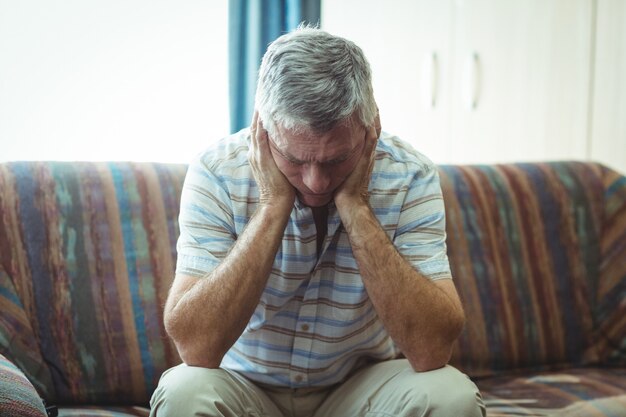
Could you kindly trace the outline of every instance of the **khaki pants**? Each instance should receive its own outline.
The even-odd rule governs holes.
[[[151,400],[151,416],[166,417],[206,416],[305,417],[401,416],[406,417],[428,416],[463,417],[485,416],[485,409],[478,389],[466,376],[451,366],[419,374],[412,370],[407,360],[401,359],[374,364],[361,369],[342,384],[324,388],[289,389],[255,384],[237,373],[222,369],[210,369],[180,365],[165,372]]]

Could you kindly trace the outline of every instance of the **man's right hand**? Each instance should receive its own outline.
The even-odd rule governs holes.
[[[259,189],[259,201],[261,205],[275,206],[285,210],[290,214],[295,198],[295,189],[283,174],[278,168],[273,158],[270,148],[268,134],[264,128],[257,111],[255,111],[250,130],[251,139],[248,155],[248,159],[252,169],[253,174]]]
[[[169,294],[164,313],[165,328],[175,344],[182,359],[187,365],[214,368],[219,367],[224,356],[241,335],[254,312],[264,290],[271,272],[276,255],[282,243],[285,228],[295,200],[295,189],[277,167],[270,150],[268,135],[255,111],[251,129],[251,138],[248,159],[260,192],[260,204],[242,232],[233,243],[231,249],[218,265],[202,279],[178,273]]]

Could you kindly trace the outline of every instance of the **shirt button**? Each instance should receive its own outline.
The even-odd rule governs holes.
[[[299,383],[302,382],[303,378],[303,376],[301,375],[297,375],[295,378],[295,382]]]
[[[308,324],[303,324],[301,327],[302,330],[305,331],[309,331],[309,327],[310,328]]]

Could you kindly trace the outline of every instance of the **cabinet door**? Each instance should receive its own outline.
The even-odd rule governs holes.
[[[451,162],[493,162],[559,159],[585,159],[587,155],[588,115],[591,58],[592,12],[591,0],[456,0],[454,8],[454,35],[452,119],[451,143],[448,158]]]
[[[598,0],[597,7],[594,84],[592,112],[591,159],[604,163],[626,175],[626,3],[622,0]]]
[[[382,129],[398,135],[409,142],[436,162],[445,162],[450,126],[449,121],[451,36],[451,18],[452,1],[412,0],[396,0],[389,2],[377,0],[323,0],[322,5],[322,28],[332,33],[350,39],[362,48],[372,68],[374,92],[380,110]]]

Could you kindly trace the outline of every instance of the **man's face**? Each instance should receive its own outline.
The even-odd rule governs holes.
[[[319,207],[328,204],[333,198],[334,192],[353,171],[362,154],[365,141],[366,131],[359,123],[353,122],[339,125],[323,135],[317,135],[310,132],[298,133],[285,129],[277,125],[275,135],[269,137],[272,154],[278,168],[295,188],[298,197],[303,204],[312,207]]]

